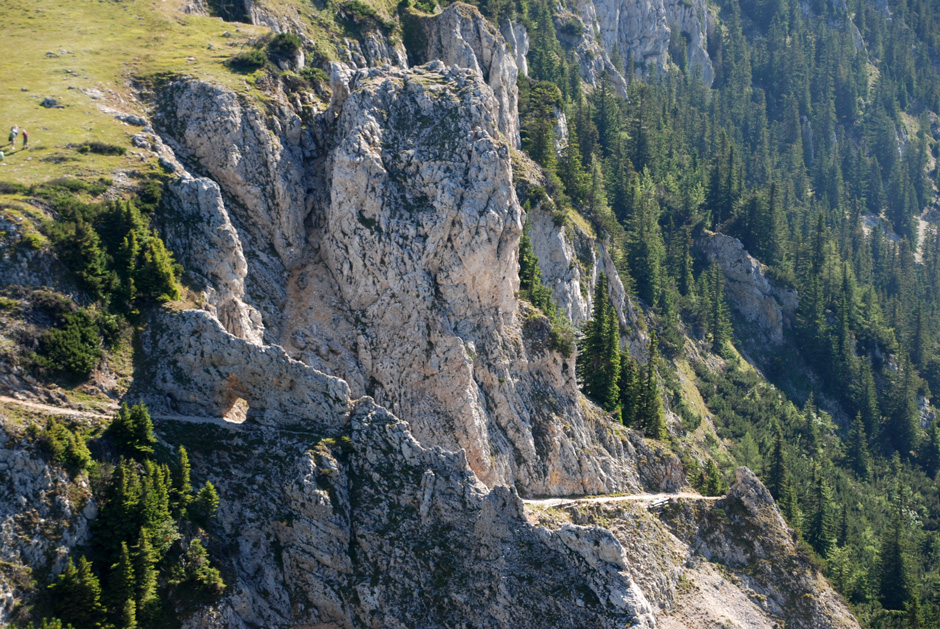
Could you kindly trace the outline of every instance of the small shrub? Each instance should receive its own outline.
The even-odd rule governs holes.
[[[24,185],[16,183],[0,181],[0,194],[23,194],[28,191],[28,187]]]
[[[126,148],[119,146],[96,141],[92,141],[77,146],[78,152],[84,154],[90,153],[109,156],[123,156],[126,152]]]
[[[28,249],[37,250],[41,248],[43,241],[42,235],[32,231],[28,232],[24,232],[18,244],[20,246]]]
[[[331,82],[330,78],[325,71],[317,67],[306,67],[300,70],[300,76],[307,81],[316,85],[325,85],[329,86]]]
[[[100,310],[96,315],[95,319],[98,330],[105,344],[109,347],[113,347],[120,338],[121,334],[125,327],[125,323],[121,315],[111,314]]]
[[[44,333],[41,340],[41,364],[48,369],[76,378],[84,379],[96,367],[101,358],[101,342],[96,325],[91,316],[85,311],[64,314],[64,326]]]
[[[77,434],[64,425],[59,423],[55,418],[50,418],[43,431],[39,436],[39,442],[54,461],[68,467],[75,472],[86,468],[91,462],[91,455],[82,436]]]
[[[241,72],[253,72],[265,66],[268,60],[267,56],[261,50],[252,49],[238,54],[232,58],[227,63],[231,69]]]
[[[349,0],[341,5],[338,13],[340,18],[344,20],[358,29],[367,29],[380,28],[385,29],[389,26],[375,10],[373,7],[360,0]]]
[[[562,25],[559,30],[561,34],[574,38],[579,38],[584,34],[585,30],[583,23],[575,18],[571,18]]]
[[[292,33],[280,33],[271,39],[267,46],[268,58],[278,58],[280,59],[289,58],[295,55],[297,51],[301,48],[303,43],[299,36]]]
[[[570,358],[574,350],[575,344],[575,334],[573,329],[568,322],[563,316],[556,316],[552,322],[552,328],[549,337],[549,345],[552,350],[558,352],[565,358]]]

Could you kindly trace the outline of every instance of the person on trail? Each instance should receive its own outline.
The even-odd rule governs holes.
[[[22,145],[24,149],[27,148],[29,136],[28,132],[24,129],[22,132],[23,143]]]
[[[14,145],[17,133],[14,126],[9,135],[9,142],[12,148],[13,144]]]
[[[0,150],[0,161],[4,161],[5,157],[4,151]]]

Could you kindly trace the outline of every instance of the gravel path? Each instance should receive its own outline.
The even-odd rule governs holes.
[[[523,500],[524,504],[532,506],[549,507],[556,507],[579,503],[606,503],[626,501],[645,502],[654,502],[664,500],[674,500],[678,499],[706,501],[716,501],[723,497],[707,497],[696,493],[686,492],[664,493],[600,496],[577,498],[547,498],[527,500]]]

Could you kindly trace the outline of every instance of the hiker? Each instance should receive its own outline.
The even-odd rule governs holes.
[[[25,130],[22,131],[22,136],[23,142],[22,146],[24,149],[27,148],[29,137],[29,133]]]
[[[0,150],[0,161],[4,161],[5,157],[4,151]]]
[[[18,132],[18,127],[14,125],[11,129],[11,131],[9,135],[9,142],[12,148],[15,144],[15,140]]]

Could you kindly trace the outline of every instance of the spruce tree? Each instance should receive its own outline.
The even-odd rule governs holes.
[[[824,475],[818,465],[814,465],[813,474],[813,485],[811,491],[809,508],[810,512],[806,527],[807,542],[823,557],[827,557],[834,547],[836,534],[831,492]]]
[[[880,551],[880,560],[878,568],[879,584],[879,600],[886,609],[897,610],[903,610],[911,595],[911,580],[910,564],[905,546],[904,529],[905,523],[904,518],[903,501],[898,497],[893,506],[890,527],[885,530],[882,536]]]
[[[154,550],[150,540],[150,533],[145,529],[141,529],[137,543],[134,547],[133,560],[133,568],[136,579],[136,613],[138,622],[145,624],[147,620],[153,617],[159,602],[157,597],[158,573],[156,567],[159,558]]]
[[[153,424],[146,406],[142,402],[129,407],[124,402],[121,406],[117,415],[107,430],[107,434],[114,438],[119,446],[129,451],[134,455],[140,457],[147,457],[153,454],[156,438],[153,432]]]
[[[219,497],[217,491],[212,483],[207,481],[203,487],[198,493],[189,510],[190,515],[193,520],[205,527],[208,526],[209,520],[215,516],[219,503]]]
[[[706,477],[703,492],[706,496],[721,496],[724,492],[724,483],[721,477],[720,471],[718,467],[712,459],[708,459],[706,467]]]
[[[98,579],[92,571],[92,565],[84,556],[80,556],[77,567],[70,557],[66,567],[55,583],[48,587],[52,592],[52,600],[55,613],[58,618],[77,627],[97,628],[103,626],[106,611],[101,602],[101,587]]]
[[[783,495],[789,472],[786,466],[786,455],[785,444],[782,430],[778,421],[774,419],[772,428],[774,436],[773,444],[769,462],[769,466],[766,474],[767,478],[766,486],[774,498],[779,503]]]
[[[608,297],[606,276],[603,272],[599,275],[595,289],[592,318],[584,327],[585,332],[581,350],[577,364],[577,370],[583,392],[606,410],[612,411],[617,407],[620,397],[618,384],[620,373],[619,327],[617,317]]]
[[[720,267],[713,262],[709,267],[708,275],[709,282],[708,286],[710,308],[707,314],[707,326],[712,342],[712,352],[721,353],[725,345],[730,339],[731,325],[725,295],[724,275]]]
[[[649,352],[649,359],[644,370],[643,382],[637,414],[637,423],[644,431],[647,437],[661,440],[667,437],[664,413],[656,368],[656,364],[658,360],[656,333],[651,333]]]
[[[640,374],[637,368],[636,362],[631,356],[628,350],[624,350],[620,357],[620,375],[618,384],[620,393],[620,407],[622,423],[626,426],[634,426],[637,420],[637,412],[640,394]]]
[[[847,454],[848,461],[852,469],[861,480],[867,480],[870,472],[870,456],[868,448],[868,441],[861,413],[858,413],[851,426],[848,439]]]
[[[191,467],[187,451],[181,444],[178,448],[176,466],[173,471],[173,508],[176,513],[185,513],[186,509],[193,499],[193,490],[190,478]]]
[[[133,569],[132,560],[126,541],[121,541],[120,546],[120,552],[118,562],[112,565],[108,582],[108,590],[109,608],[118,626],[125,627],[132,620],[136,626],[136,581]],[[128,603],[130,607],[128,612]]]

